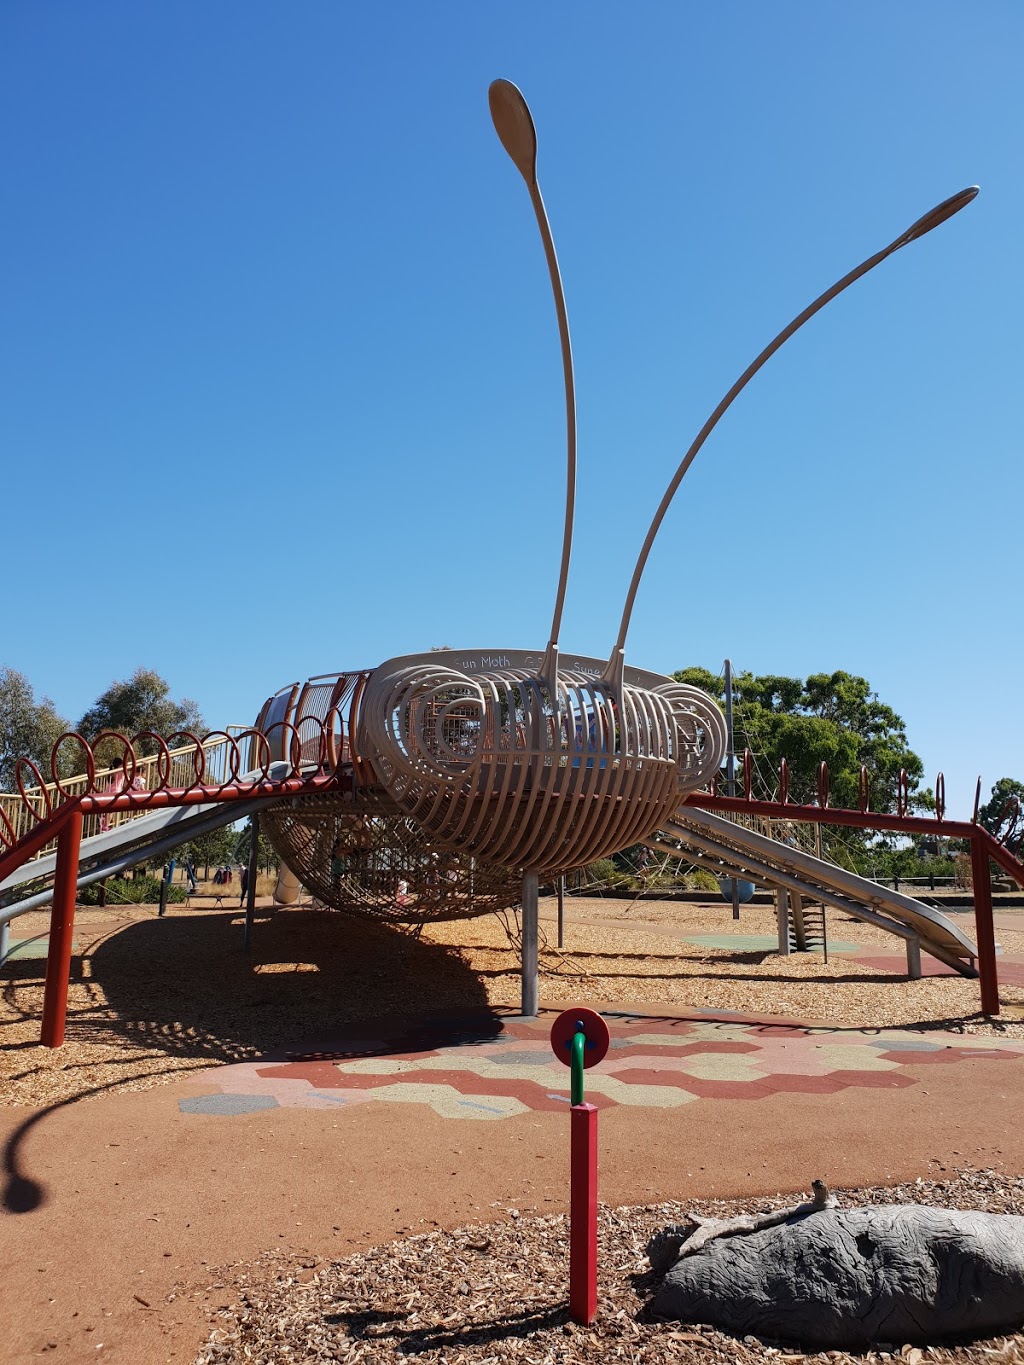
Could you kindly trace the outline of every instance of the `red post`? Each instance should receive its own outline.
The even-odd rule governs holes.
[[[982,1013],[998,1016],[1000,1010],[988,852],[981,837],[974,836],[971,841],[972,879],[975,912]]]
[[[578,1324],[590,1325],[597,1313],[597,1107],[584,1103],[571,1107],[570,1263],[570,1286],[569,1297],[570,1315]]]
[[[77,807],[72,810],[61,828],[58,839],[45,986],[41,1038],[42,1045],[59,1048],[64,1040],[68,989],[69,984],[80,848],[83,819],[81,810]]]

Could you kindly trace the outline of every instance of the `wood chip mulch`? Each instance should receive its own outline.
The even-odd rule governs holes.
[[[212,1313],[211,1332],[194,1365],[282,1365],[286,1362],[386,1365],[412,1360],[448,1365],[495,1365],[510,1361],[539,1365],[594,1365],[598,1362],[623,1362],[629,1365],[702,1365],[713,1361],[789,1365],[809,1360],[870,1363],[891,1360],[901,1364],[1012,1365],[1024,1361],[1024,1333],[946,1348],[883,1342],[867,1353],[824,1352],[806,1356],[798,1348],[749,1336],[739,1340],[708,1326],[655,1319],[647,1307],[659,1279],[650,1273],[644,1250],[650,1235],[688,1211],[720,1217],[781,1207],[793,1202],[792,1193],[753,1201],[711,1201],[601,1210],[599,1228],[599,1317],[589,1328],[575,1325],[567,1316],[567,1221],[563,1216],[524,1218],[511,1208],[505,1221],[413,1236],[332,1262],[273,1251],[253,1263],[220,1268],[213,1277],[238,1294],[238,1305]],[[968,1168],[941,1178],[882,1188],[836,1191],[842,1204],[909,1203],[1024,1214],[1024,1177]]]
[[[38,1045],[46,960],[11,960],[0,975],[0,1105],[53,1105],[118,1091],[145,1089],[215,1064],[243,1061],[374,1016],[408,1015],[428,1001],[431,1011],[518,1005],[521,986],[515,915],[429,924],[419,936],[360,918],[299,906],[256,921],[251,954],[243,953],[238,906],[218,910],[203,902],[191,908],[175,905],[159,920],[154,907],[128,906],[78,910],[65,1045],[56,1052]],[[567,902],[565,949],[558,950],[553,898],[541,902],[541,993],[548,999],[578,998],[609,1005],[719,1009],[870,1027],[907,1027],[1024,1038],[1024,987],[1000,982],[1004,1014],[996,1021],[980,1015],[978,982],[954,976],[928,976],[914,983],[840,953],[779,956],[768,948],[718,947],[691,942],[695,935],[739,932],[768,939],[775,929],[769,906],[745,906],[735,927],[727,905],[575,898]],[[893,936],[834,914],[829,920],[829,936],[883,952],[893,950]],[[16,922],[20,935],[46,935],[49,914],[33,913]],[[1024,914],[1019,929],[999,931],[1006,952],[1024,955]]]

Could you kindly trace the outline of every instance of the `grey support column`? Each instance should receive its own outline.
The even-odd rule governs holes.
[[[557,905],[558,949],[564,948],[564,903],[565,877],[563,873],[558,879],[557,886]]]
[[[731,798],[735,796],[735,746],[733,722],[732,660],[726,659],[724,663],[724,676],[727,736],[727,795]],[[736,921],[740,920],[738,882],[734,876],[731,881],[732,919]]]
[[[243,942],[246,952],[250,950],[255,910],[256,884],[258,872],[259,816],[254,812],[251,817],[250,832],[250,844],[248,864],[244,935]]]
[[[906,938],[907,971],[908,979],[913,980],[920,980],[922,975],[921,953],[920,938],[916,936]]]
[[[522,890],[522,947],[521,970],[521,1011],[524,1016],[536,1016],[538,1012],[538,875],[528,871],[523,873]]]

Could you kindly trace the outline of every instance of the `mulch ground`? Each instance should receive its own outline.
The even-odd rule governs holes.
[[[566,1309],[568,1227],[565,1217],[514,1218],[502,1223],[426,1233],[339,1260],[269,1254],[250,1264],[218,1268],[215,1278],[238,1295],[238,1304],[215,1313],[209,1338],[195,1365],[280,1365],[285,1361],[386,1365],[412,1360],[448,1365],[491,1365],[514,1360],[537,1365],[587,1365],[618,1360],[634,1365],[706,1365],[709,1360],[791,1365],[811,1359],[870,1364],[895,1358],[916,1365],[926,1360],[961,1365],[1007,1365],[1024,1361],[1024,1334],[955,1346],[919,1348],[894,1341],[865,1353],[826,1352],[804,1355],[798,1344],[735,1338],[706,1325],[656,1319],[648,1306],[661,1277],[652,1274],[643,1250],[653,1233],[691,1212],[717,1217],[789,1206],[793,1198],[779,1195],[756,1201],[710,1201],[601,1210],[599,1225],[599,1311],[589,1328],[573,1324]],[[1024,1214],[1024,1178],[967,1169],[942,1180],[920,1180],[908,1185],[838,1192],[841,1205],[912,1203],[1003,1213]]]
[[[15,959],[4,965],[0,1009],[0,1099],[4,1104],[43,1105],[110,1091],[141,1089],[217,1062],[242,1061],[355,1021],[393,1014],[518,1004],[520,987],[517,929],[514,917],[494,916],[430,925],[419,936],[362,919],[305,908],[284,910],[256,922],[251,955],[242,952],[239,911],[173,907],[159,920],[154,906],[78,910],[65,1046],[56,1053],[38,1045],[46,959]],[[690,943],[686,937],[731,931],[729,906],[575,898],[569,902],[566,948],[557,950],[554,900],[542,901],[541,994],[550,997],[741,1011],[875,1027],[912,1026],[1024,1037],[1024,1022],[1010,1017],[991,1022],[979,1014],[978,982],[955,976],[928,976],[915,983],[886,971],[839,953],[779,956],[771,950],[739,951]],[[893,948],[892,935],[833,915],[829,933],[885,953]],[[745,935],[772,935],[775,922],[771,907],[747,907],[737,928]],[[49,917],[41,912],[15,922],[19,935],[46,934]],[[999,934],[1006,953],[1024,954],[1024,932],[1009,930]],[[1000,998],[1011,1007],[1024,1005],[1024,987],[1003,984]]]

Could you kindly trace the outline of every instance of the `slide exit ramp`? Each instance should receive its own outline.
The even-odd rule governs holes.
[[[967,977],[976,977],[977,946],[945,915],[919,901],[819,859],[804,850],[776,840],[719,815],[691,807],[681,807],[672,821],[644,842],[654,851],[675,856],[690,856],[724,876],[737,875],[802,898],[818,900],[842,912],[894,934],[906,943],[908,974],[913,980],[921,976],[920,954],[922,950]]]

